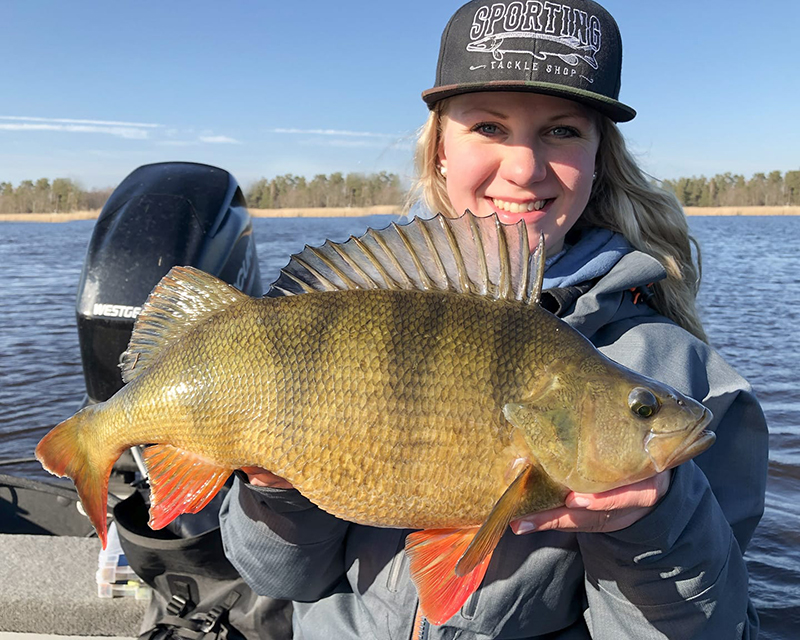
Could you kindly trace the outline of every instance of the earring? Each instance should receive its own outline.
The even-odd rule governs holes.
[[[447,174],[447,167],[445,166],[441,166],[440,164],[439,170],[442,176],[442,177],[446,178]]]
[[[596,179],[597,177],[597,172],[594,172],[592,177],[593,183]]]

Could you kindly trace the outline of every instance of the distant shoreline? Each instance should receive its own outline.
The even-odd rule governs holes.
[[[324,217],[361,217],[375,215],[400,215],[404,209],[401,205],[383,205],[370,207],[339,207],[305,208],[261,209],[248,209],[252,217]]]
[[[373,215],[400,215],[404,208],[399,205],[384,205],[371,207],[321,208],[248,209],[253,218],[271,217],[277,218],[298,217],[302,218],[325,217],[361,217]],[[800,215],[800,206],[750,207],[685,207],[686,216],[782,216],[786,215],[795,216]],[[0,222],[64,222],[97,219],[101,210],[91,210],[66,213],[58,213],[0,214]]]
[[[800,206],[728,206],[726,207],[685,207],[684,210],[687,216],[793,216],[800,215]]]
[[[77,211],[66,213],[10,213],[0,214],[0,222],[67,222],[79,220],[86,220],[95,219],[99,216],[100,210],[90,210],[86,211]]]
[[[248,208],[250,215],[254,218],[272,217],[277,218],[298,217],[302,218],[323,217],[361,217],[375,215],[398,215],[402,213],[403,207],[399,205],[382,205],[370,207],[345,207],[264,209]],[[65,222],[96,219],[100,215],[100,210],[89,210],[64,213],[0,213],[0,222]]]

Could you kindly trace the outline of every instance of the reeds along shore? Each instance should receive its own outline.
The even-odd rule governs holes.
[[[331,208],[275,209],[248,209],[252,217],[360,217],[372,215],[398,215],[402,213],[402,205],[384,205],[372,207]],[[759,216],[800,215],[800,206],[762,206],[751,207],[744,206],[740,207],[685,207],[686,216]],[[101,210],[90,210],[65,213],[12,213],[0,214],[0,221],[23,222],[65,222],[79,220],[97,219]]]
[[[725,206],[721,207],[683,207],[687,216],[771,216],[794,215],[800,215],[800,206]]]
[[[400,215],[404,209],[401,205],[382,205],[373,207],[311,208],[256,209],[252,208],[247,209],[252,217],[274,217],[278,218],[299,217],[311,218],[316,217],[361,217],[373,215]],[[80,220],[96,219],[101,212],[97,210],[68,212],[64,213],[0,213],[0,221],[23,222],[64,222]]]

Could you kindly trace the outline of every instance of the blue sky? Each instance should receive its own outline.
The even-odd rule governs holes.
[[[418,94],[432,85],[441,31],[460,1],[429,0],[320,2],[313,0],[156,0],[118,1],[0,0],[0,181],[69,177],[88,187],[114,186],[141,163],[188,159],[229,169],[243,185],[284,173],[312,176],[318,173],[390,171],[410,176],[413,140],[428,111]],[[605,0],[622,31],[625,52],[621,99],[640,113],[621,128],[644,167],[657,178],[800,169],[800,1],[764,0],[758,3],[735,0]]]

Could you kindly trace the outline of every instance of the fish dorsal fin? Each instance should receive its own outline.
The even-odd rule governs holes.
[[[538,303],[543,273],[543,260],[531,260],[526,225],[522,222],[513,225],[501,224],[496,214],[480,218],[468,211],[459,218],[448,218],[440,214],[430,219],[416,218],[404,225],[393,224],[381,230],[370,229],[359,238],[352,237],[343,243],[327,242],[320,247],[307,247],[300,253],[293,256],[267,294],[272,297],[313,292],[360,289],[407,289],[468,293],[499,299]],[[535,255],[544,256],[543,240]]]
[[[120,363],[123,381],[127,383],[147,368],[152,360],[165,344],[185,332],[188,328],[237,302],[249,298],[244,293],[213,276],[192,267],[175,266],[171,269],[153,289],[136,320],[128,348],[122,355]]]

